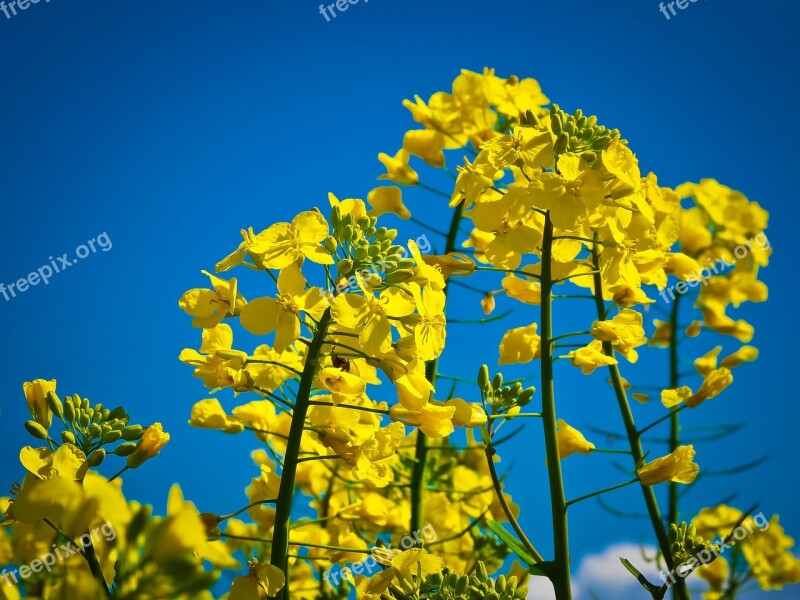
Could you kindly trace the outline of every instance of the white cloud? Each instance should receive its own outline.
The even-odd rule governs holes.
[[[647,594],[641,587],[637,580],[622,566],[619,557],[628,558],[651,582],[659,582],[659,573],[655,563],[647,563],[642,558],[643,553],[651,557],[656,555],[656,548],[646,547],[633,543],[619,543],[608,547],[598,554],[594,554],[584,557],[573,576],[572,583],[574,600],[591,600],[596,597],[602,598],[615,597],[635,598],[637,591],[642,591],[642,598],[646,598]],[[529,579],[529,590],[528,600],[554,600],[555,597],[550,582],[543,578]]]

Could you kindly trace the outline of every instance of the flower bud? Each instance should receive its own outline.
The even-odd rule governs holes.
[[[164,432],[161,423],[155,423],[149,427],[144,432],[135,451],[128,457],[127,462],[128,467],[132,469],[138,468],[146,461],[158,455],[160,451],[168,442],[170,438],[169,434]]]
[[[60,418],[63,416],[63,405],[60,399],[53,390],[47,392],[47,399],[48,405],[53,414]]]
[[[61,435],[61,439],[63,443],[68,444],[77,445],[77,442],[75,436],[72,432],[68,431],[62,431]]]
[[[23,388],[29,411],[34,421],[38,423],[46,430],[50,426],[52,419],[52,414],[47,399],[47,393],[56,391],[56,380],[54,379],[49,381],[41,379],[37,379],[31,382],[27,382],[23,383]]]
[[[488,392],[490,388],[489,377],[489,370],[487,365],[483,364],[480,368],[478,375],[478,385],[484,392]]]
[[[117,430],[110,430],[102,436],[102,442],[106,444],[113,443],[121,439],[122,435],[121,436],[121,431]]]
[[[140,425],[132,425],[124,428],[121,433],[122,438],[129,441],[134,440],[138,440],[142,435],[144,431],[143,427]]]
[[[47,430],[39,423],[32,420],[30,420],[25,423],[25,427],[28,432],[34,437],[38,439],[47,440],[48,436]]]
[[[126,457],[132,454],[137,448],[138,444],[134,442],[125,442],[119,446],[114,450],[114,454],[121,457]]]
[[[106,457],[106,450],[101,448],[92,453],[88,460],[89,467],[98,467],[102,464]]]

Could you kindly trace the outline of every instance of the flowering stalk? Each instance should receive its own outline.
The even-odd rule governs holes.
[[[415,460],[411,480],[411,511],[410,532],[418,531],[422,528],[424,499],[425,473],[427,454],[427,439],[421,430],[417,430],[415,454]],[[444,254],[447,254],[455,250],[457,235],[463,212],[463,205],[459,204],[455,207],[445,245]],[[438,358],[429,362],[426,366],[426,379],[435,387],[437,375]],[[445,285],[444,292],[446,296],[450,286]]]
[[[635,466],[637,468],[643,464],[645,458],[640,436],[637,430],[630,404],[622,380],[618,364],[607,365],[624,424]],[[641,486],[649,516],[661,550],[670,573],[675,567],[667,531],[663,521],[654,488],[642,484]],[[594,297],[599,321],[606,321],[606,310],[603,297],[597,238],[595,233],[595,241],[592,247],[592,258],[595,271],[594,278]],[[673,589],[676,598],[682,600],[690,600],[684,581],[678,577]],[[613,358],[614,350],[611,342],[605,341],[601,343],[605,355]]]
[[[271,564],[286,573],[286,584],[276,597],[280,600],[289,600],[288,557],[290,519],[294,492],[297,467],[302,437],[308,410],[311,390],[320,355],[331,319],[330,307],[322,315],[307,351],[305,364],[300,381],[287,444],[284,463],[277,500],[271,557]]]
[[[554,393],[553,372],[552,305],[552,259],[553,225],[548,212],[545,216],[541,258],[541,363],[542,415],[547,457],[554,542],[554,557],[555,569],[552,580],[557,600],[571,600],[570,564],[567,511],[567,504],[564,489],[557,435],[557,422]]]

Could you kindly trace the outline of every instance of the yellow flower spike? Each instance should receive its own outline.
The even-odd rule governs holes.
[[[711,372],[706,376],[701,386],[695,394],[685,400],[686,405],[690,408],[695,408],[705,401],[713,398],[717,396],[733,382],[733,376],[728,368],[722,367]]]
[[[673,408],[686,401],[693,393],[690,387],[686,386],[674,389],[664,389],[661,393],[661,403],[667,408]]]
[[[25,395],[28,408],[33,419],[47,430],[50,426],[52,421],[52,414],[47,401],[47,394],[50,392],[56,393],[56,379],[51,380],[37,379],[33,381],[23,383],[23,390]]]
[[[737,367],[746,362],[750,362],[755,361],[758,357],[759,353],[758,349],[752,346],[745,345],[732,354],[722,359],[720,366],[731,369]]]
[[[557,421],[557,439],[560,459],[562,460],[575,453],[586,455],[590,454],[595,448],[595,445],[587,440],[581,432],[567,424],[562,418]]]
[[[406,132],[403,141],[403,150],[409,154],[417,156],[430,165],[436,168],[442,168],[445,164],[445,156],[443,152],[445,145],[445,137],[440,132],[424,129],[426,130],[411,130]]]
[[[695,451],[692,445],[680,446],[672,453],[646,464],[637,471],[641,484],[649,486],[668,481],[684,484],[692,483],[696,478],[700,468],[694,461]]]
[[[500,357],[498,363],[500,365],[515,364],[524,364],[540,357],[541,345],[541,337],[537,334],[538,324],[534,323],[524,327],[511,329],[504,334],[499,347]]]
[[[794,556],[792,550],[795,544],[795,540],[786,534],[783,528],[779,523],[779,515],[774,515],[767,524],[759,531],[747,537],[741,546],[743,554],[751,569],[752,577],[757,580],[762,590],[780,590],[783,586],[800,582],[800,559]]]
[[[716,346],[716,347],[701,357],[695,360],[694,363],[695,368],[699,374],[705,377],[710,373],[717,368],[717,359],[722,349],[722,346]]]
[[[596,368],[603,366],[618,364],[616,359],[605,354],[602,347],[602,342],[595,340],[585,347],[570,351],[567,356],[570,360],[572,365],[581,368],[583,374],[588,375],[593,373]]]
[[[161,423],[155,423],[146,429],[139,442],[135,451],[127,458],[127,466],[131,469],[135,469],[139,467],[146,461],[158,455],[163,447],[170,441],[170,435],[164,432]]]
[[[392,181],[401,185],[411,186],[416,185],[419,181],[419,176],[408,164],[410,155],[405,149],[400,149],[393,158],[386,153],[379,153],[378,158],[384,165],[388,172],[378,178]]]
[[[218,399],[211,398],[199,401],[192,408],[189,425],[200,428],[220,430],[225,433],[232,434],[239,433],[244,430],[244,426],[227,416]]]
[[[368,212],[369,216],[376,217],[389,213],[394,214],[402,219],[410,219],[411,213],[402,201],[402,191],[399,187],[393,186],[383,186],[374,189],[369,192],[367,199],[372,208]]]
[[[479,404],[468,402],[460,398],[453,398],[445,402],[445,406],[450,406],[456,409],[452,419],[454,426],[474,428],[484,424],[489,420],[485,411]]]

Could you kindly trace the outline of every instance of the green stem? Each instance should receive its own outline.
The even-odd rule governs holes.
[[[542,417],[547,455],[552,520],[553,524],[555,572],[552,579],[556,600],[571,600],[570,562],[568,532],[567,507],[557,437],[557,422],[553,376],[552,300],[552,291],[553,287],[552,266],[553,225],[548,212],[545,216],[541,263],[541,356]]]
[[[411,509],[410,534],[422,530],[425,480],[425,472],[427,456],[427,438],[421,431],[417,430],[415,457],[410,486],[411,492]],[[463,212],[463,204],[458,204],[453,213],[445,246],[444,255],[454,251],[460,223]],[[437,373],[438,359],[434,359],[426,364],[426,379],[435,387]],[[446,285],[443,292],[447,295],[449,286]]]
[[[569,506],[590,498],[631,485],[639,481],[638,477],[629,481],[607,488],[576,498],[567,502],[567,506]]]
[[[674,389],[679,386],[678,343],[678,323],[680,294],[673,302],[670,320],[670,388]],[[668,503],[668,523],[677,523],[679,518],[679,491],[677,483],[670,481],[668,489],[669,496]],[[679,444],[680,424],[679,411],[673,411],[670,415],[670,452],[675,451]],[[678,586],[673,588],[673,600],[681,599]]]
[[[608,367],[616,397],[623,420],[635,467],[640,466],[644,461],[644,452],[626,391],[623,385],[619,368],[616,363]],[[641,485],[645,502],[654,532],[668,568],[670,572],[675,568],[666,527],[662,518],[655,492],[652,486]],[[594,294],[598,318],[601,321],[606,320],[606,313],[602,292],[602,280],[599,270],[599,255],[597,243],[592,248],[592,257],[596,272],[594,276]],[[682,579],[678,578],[674,588],[681,599],[689,600],[688,592]],[[605,354],[610,357],[615,356],[611,342],[603,342],[603,349]]]
[[[278,593],[277,600],[289,600],[288,555],[290,519],[294,493],[297,467],[302,437],[309,405],[310,394],[318,363],[317,359],[321,351],[331,319],[329,307],[323,314],[308,350],[296,398],[285,456],[279,491],[277,500],[271,556],[271,564],[283,570],[286,575],[286,586]]]

